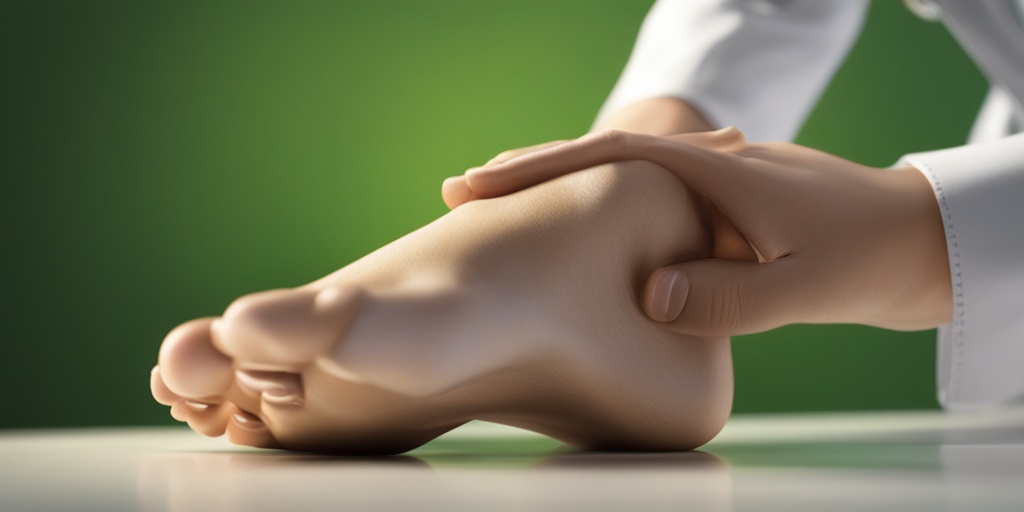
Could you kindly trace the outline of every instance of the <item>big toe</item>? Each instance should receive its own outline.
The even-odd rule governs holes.
[[[214,347],[209,330],[214,319],[202,318],[185,323],[171,331],[164,340],[159,353],[159,371],[163,382],[168,390],[183,398],[196,399],[221,395],[231,386],[233,379],[232,360]]]
[[[298,372],[311,363],[317,356],[328,352],[343,335],[354,315],[360,294],[357,289],[341,287],[316,288],[308,286],[303,288],[276,290],[247,295],[233,302],[213,328],[216,346],[237,360],[240,367],[247,370]]]

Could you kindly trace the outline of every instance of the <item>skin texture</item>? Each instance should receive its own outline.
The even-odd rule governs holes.
[[[465,201],[498,196],[603,162],[642,159],[663,165],[715,206],[708,214],[715,238],[716,257],[672,265],[654,272],[646,284],[643,302],[649,316],[677,332],[706,336],[759,332],[790,323],[858,323],[902,330],[928,329],[951,321],[952,293],[944,232],[936,198],[926,178],[914,168],[880,169],[863,166],[813,149],[785,143],[727,145],[725,150],[718,138],[735,138],[728,130],[696,136],[689,134],[661,137],[612,130],[590,134],[579,139],[531,151],[486,167],[470,169],[463,177],[445,182],[446,203],[457,208]],[[739,236],[758,261],[735,261],[718,254],[720,234],[734,246]]]
[[[320,280],[297,288],[258,293],[237,299],[219,319],[198,319],[179,326],[166,337],[150,384],[156,400],[172,407],[172,415],[207,436],[227,433],[231,441],[244,445],[351,454],[396,453],[409,450],[473,418],[532,429],[586,449],[681,450],[703,445],[721,429],[731,408],[732,378],[728,339],[680,336],[648,320],[638,299],[647,276],[662,265],[711,255],[710,233],[699,204],[678,180],[659,166],[640,161],[597,166],[499,199],[472,202]]]

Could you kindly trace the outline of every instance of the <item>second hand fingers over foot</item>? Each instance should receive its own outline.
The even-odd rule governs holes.
[[[573,172],[608,163],[630,160],[646,160],[659,165],[671,172],[696,191],[708,195],[721,191],[725,183],[731,181],[742,167],[738,165],[745,159],[731,153],[701,144],[686,142],[685,136],[662,137],[612,130],[589,134],[573,141],[524,155],[495,166],[472,169],[465,173],[466,182],[474,197],[483,198],[502,196]],[[699,135],[717,141],[715,133],[723,133],[722,139],[730,142],[722,146],[740,148],[742,139],[730,134],[736,131],[721,131]]]
[[[453,209],[476,198],[469,186],[464,175],[448,177],[442,184],[442,197],[448,209]],[[562,140],[558,140],[521,148],[503,151],[488,161],[482,167],[474,167],[474,169],[499,165],[520,156],[532,153],[563,144],[570,141]]]
[[[556,141],[501,153],[481,167],[472,168],[463,175],[446,179],[442,186],[442,196],[447,206],[452,209],[474,199],[504,195],[573,172],[596,165],[624,159],[645,158],[642,154],[632,154],[629,149],[640,149],[640,143],[648,143],[654,140],[697,146],[721,152],[737,152],[745,149],[747,144],[742,132],[733,126],[714,131],[686,133],[663,137],[632,134],[613,130],[589,134],[571,141]]]

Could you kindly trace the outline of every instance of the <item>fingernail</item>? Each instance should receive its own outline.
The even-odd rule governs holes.
[[[652,311],[652,318],[658,321],[669,322],[679,317],[687,299],[689,283],[685,275],[681,272],[673,270],[665,270],[659,275],[652,290],[654,311]]]
[[[239,412],[231,414],[235,423],[246,430],[260,430],[265,428],[265,424],[257,417],[251,414],[244,412]]]

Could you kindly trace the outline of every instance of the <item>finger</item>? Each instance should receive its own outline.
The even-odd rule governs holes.
[[[464,176],[457,176],[446,178],[442,184],[442,198],[448,208],[453,209],[469,201],[473,198],[473,191],[470,189]]]
[[[469,187],[464,176],[454,176],[446,179],[442,184],[442,198],[449,209],[453,209],[474,199],[473,192]],[[558,140],[523,148],[505,151],[499,154],[487,162],[485,166],[500,164],[519,156],[568,142],[563,140]]]
[[[677,142],[698,145],[719,151],[737,152],[741,151],[747,147],[746,139],[742,132],[733,126],[713,131],[684,133],[666,137],[667,139]],[[442,195],[447,205],[452,209],[472,199],[473,192],[463,177],[448,178],[442,188]],[[554,141],[525,148],[506,151],[487,162],[484,167],[502,164],[516,158],[532,153],[562,145],[571,141]]]
[[[795,272],[800,262],[796,257],[768,263],[762,263],[709,259],[700,260],[669,266],[654,272],[646,284],[642,302],[644,310],[651,319],[665,323],[667,328],[680,333],[698,336],[724,336],[754,333],[805,320],[817,306],[813,303],[813,292],[806,283],[812,280]]]
[[[492,167],[472,169],[466,173],[467,183],[477,198],[494,197],[511,193],[565,174],[610,162],[632,160],[646,160],[660,165],[676,175],[692,189],[714,199],[728,189],[724,185],[735,181],[736,174],[742,167],[743,158],[730,153],[717,151],[660,137],[617,131],[607,131],[587,135],[576,140],[532,153]]]
[[[753,247],[736,226],[711,202],[705,206],[707,218],[712,234],[713,245],[711,254],[713,258],[721,259],[758,262],[759,258]]]
[[[747,149],[748,145],[744,135],[737,127],[727,127],[715,131],[697,132],[692,132],[673,135],[664,137],[676,142],[684,143],[702,146],[706,148],[711,149],[736,153]]]
[[[566,143],[566,140],[557,140],[522,148],[503,151],[488,161],[484,166],[490,166],[500,164],[520,156]]]
[[[737,153],[748,158],[758,159],[789,167],[815,167],[825,169],[835,169],[837,162],[851,162],[819,150],[787,142],[765,142],[761,143],[749,144]],[[826,161],[831,165],[821,165]]]

